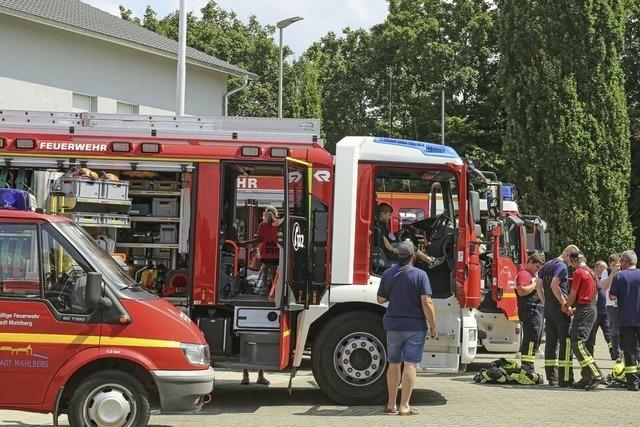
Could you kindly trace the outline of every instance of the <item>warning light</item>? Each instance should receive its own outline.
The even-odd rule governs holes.
[[[14,189],[8,189],[0,189],[0,209],[16,210],[23,211],[35,211],[36,207],[36,200],[34,196],[26,191]]]

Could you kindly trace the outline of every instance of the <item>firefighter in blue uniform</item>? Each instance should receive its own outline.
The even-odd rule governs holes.
[[[545,331],[546,335],[545,356],[545,369],[547,378],[550,385],[558,385],[562,387],[568,387],[572,385],[573,381],[572,352],[569,331],[571,323],[571,316],[562,311],[569,293],[568,274],[569,254],[581,252],[575,245],[569,245],[560,256],[545,263],[538,273],[539,289],[542,289],[541,297],[544,304]]]

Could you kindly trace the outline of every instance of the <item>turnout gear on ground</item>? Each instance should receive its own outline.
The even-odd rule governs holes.
[[[500,384],[512,384],[529,385],[542,384],[542,377],[534,371],[532,365],[525,364],[521,367],[517,360],[500,358],[490,364],[490,368],[481,370],[474,378],[475,383]]]

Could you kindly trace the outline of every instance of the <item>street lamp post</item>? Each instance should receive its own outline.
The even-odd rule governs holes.
[[[279,21],[276,25],[279,30],[279,81],[278,104],[278,117],[282,119],[282,108],[283,86],[283,29],[294,23],[303,19],[302,17],[296,16],[283,20]]]
[[[433,89],[437,90],[441,90],[441,145],[445,145],[445,85],[443,84],[441,85],[435,85],[434,84]]]

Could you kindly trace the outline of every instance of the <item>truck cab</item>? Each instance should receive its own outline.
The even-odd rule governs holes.
[[[116,426],[147,426],[151,408],[156,405],[164,413],[185,413],[198,411],[212,391],[214,376],[209,359],[209,349],[201,332],[188,317],[168,303],[141,288],[122,269],[80,226],[66,218],[32,212],[25,192],[11,189],[0,189],[0,374],[7,386],[0,389],[0,408],[53,414],[55,424],[60,413],[67,413],[71,425]]]

